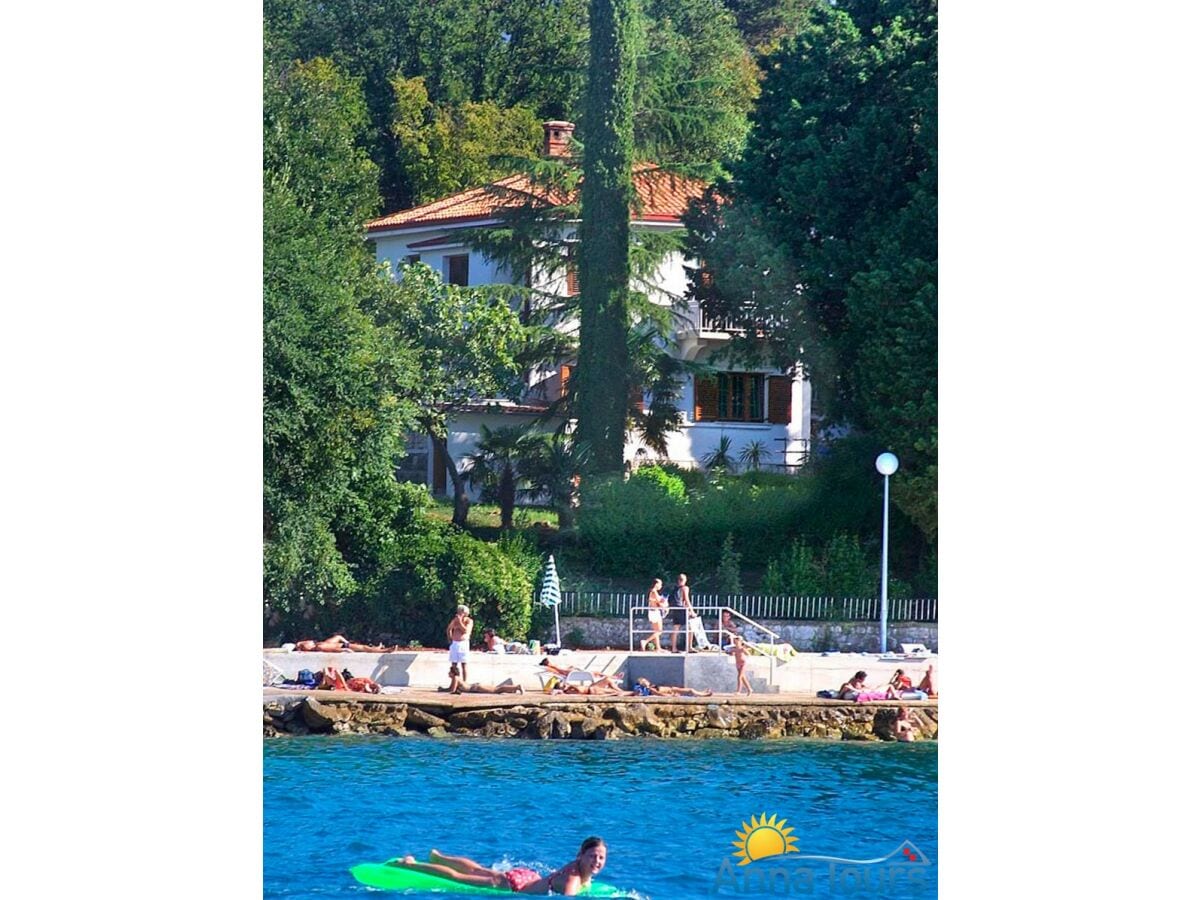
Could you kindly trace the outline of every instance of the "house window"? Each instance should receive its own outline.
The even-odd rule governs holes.
[[[462,286],[467,286],[469,282],[469,254],[445,256],[445,280],[450,284]]]
[[[695,385],[695,420],[700,421],[726,421],[759,422],[767,421],[766,408],[768,376],[758,373],[740,373],[726,372],[707,378],[697,378]]]
[[[410,254],[405,256],[405,265],[414,265],[421,262],[421,258],[420,254]]]

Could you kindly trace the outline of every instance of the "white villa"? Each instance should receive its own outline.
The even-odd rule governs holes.
[[[626,464],[635,465],[657,459],[695,468],[727,435],[734,457],[751,441],[767,447],[765,467],[788,470],[802,464],[808,452],[811,422],[811,388],[808,382],[771,369],[729,369],[718,362],[717,378],[688,378],[681,391],[682,429],[669,435],[666,459],[643,447],[636,434],[629,434],[625,449]],[[519,201],[487,187],[478,187],[367,222],[367,236],[374,241],[377,259],[398,271],[403,265],[423,261],[451,283],[465,286],[526,283],[524,273],[516,274],[464,243],[468,230],[501,225],[496,211]],[[436,496],[451,493],[445,467],[453,463],[461,472],[468,456],[475,452],[481,422],[494,429],[505,425],[534,423],[546,410],[547,399],[560,396],[572,366],[531,372],[528,395],[518,404],[505,400],[487,401],[449,421],[449,459],[445,459],[424,434],[410,435],[403,477],[428,484]],[[641,208],[630,213],[634,230],[682,230],[682,216],[690,200],[702,194],[705,184],[642,163],[633,170]],[[673,353],[685,360],[705,361],[731,337],[692,300],[676,329]],[[684,256],[673,252],[660,267],[657,280],[664,297],[683,297],[687,286]],[[546,121],[544,151],[547,156],[565,155],[574,127],[570,122]],[[578,292],[573,275],[554,278],[535,271],[528,276],[533,286],[562,295]],[[510,191],[532,193],[561,204],[520,174],[494,183]]]

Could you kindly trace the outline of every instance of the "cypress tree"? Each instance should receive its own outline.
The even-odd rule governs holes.
[[[640,18],[637,0],[591,0],[588,80],[583,123],[586,134],[580,235],[580,348],[577,378],[578,439],[591,446],[593,469],[603,474],[622,470],[630,363],[626,337],[629,328],[630,210],[634,198],[631,173],[633,160],[633,108],[637,48],[640,41]]]

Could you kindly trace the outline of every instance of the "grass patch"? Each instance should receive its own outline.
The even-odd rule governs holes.
[[[514,512],[514,527],[519,530],[536,526],[550,527],[557,530],[558,526],[558,513],[551,508],[518,506]],[[467,530],[500,530],[500,507],[495,504],[473,504],[469,507]],[[427,511],[428,516],[449,523],[453,517],[453,500],[446,498],[436,498]]]

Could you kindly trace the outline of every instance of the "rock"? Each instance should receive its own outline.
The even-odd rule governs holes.
[[[567,716],[557,710],[546,710],[531,722],[525,732],[531,736],[539,739],[556,738],[565,738],[571,736],[571,723]]]
[[[405,727],[412,728],[422,731],[427,731],[432,728],[440,728],[445,729],[447,722],[443,719],[419,708],[409,706],[404,722]]]
[[[758,739],[767,736],[767,729],[765,723],[756,720],[746,722],[742,724],[738,732],[738,737],[745,739]]]
[[[481,727],[491,719],[490,710],[477,710],[479,709],[460,712],[452,714],[448,720],[450,725],[473,730]]]
[[[441,726],[433,726],[428,728],[428,730],[424,732],[428,737],[441,738],[447,736],[447,731],[445,727]]]
[[[694,737],[699,738],[724,738],[729,736],[727,732],[721,728],[707,727],[700,727],[694,733]]]
[[[719,705],[715,704],[710,704],[706,710],[706,718],[708,729],[729,729],[732,724],[731,719]]]
[[[308,695],[301,706],[302,719],[311,731],[328,731],[333,729],[334,724],[349,721],[353,711],[344,706],[323,703]]]
[[[604,718],[613,721],[624,731],[631,733],[647,733],[659,735],[663,734],[665,730],[662,723],[644,703],[633,703],[614,706],[605,711]]]

